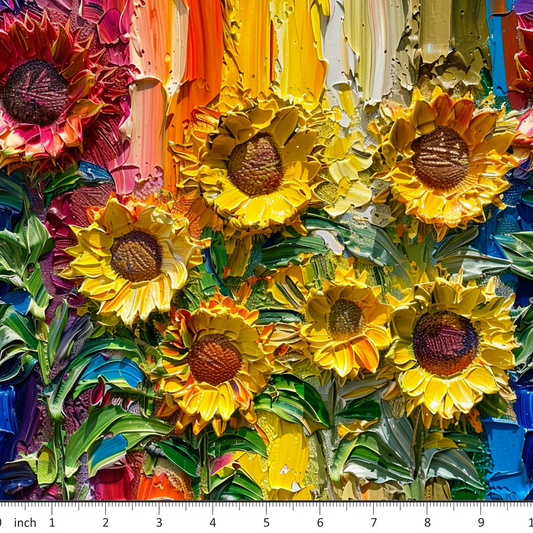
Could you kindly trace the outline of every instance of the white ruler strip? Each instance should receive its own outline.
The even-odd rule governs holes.
[[[533,502],[184,502],[153,501],[149,502],[0,502],[0,533],[30,529],[48,533],[125,532],[248,533],[262,531],[266,533],[320,533],[381,532],[385,533],[430,532],[463,533],[476,531],[506,533],[533,532]]]

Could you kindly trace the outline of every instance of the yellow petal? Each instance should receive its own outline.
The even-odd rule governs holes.
[[[497,114],[494,112],[482,112],[473,118],[468,128],[464,133],[464,137],[470,145],[475,145],[481,143],[494,128],[497,120]]]
[[[375,372],[379,364],[379,354],[376,347],[372,341],[365,337],[351,341],[351,345],[355,353],[357,361],[361,367],[373,372]]]
[[[121,205],[115,198],[111,198],[109,201],[105,210],[104,218],[103,222],[110,234],[114,237],[120,236],[132,230],[133,217],[127,208]]]
[[[448,394],[460,411],[464,413],[468,413],[474,405],[474,401],[470,387],[466,381],[462,378],[451,380],[448,386]]]
[[[414,127],[407,119],[400,117],[395,122],[390,133],[390,141],[397,151],[403,153],[408,145],[415,139],[416,133]]]
[[[209,388],[204,387],[203,395],[201,403],[199,407],[199,412],[203,420],[207,421],[211,420],[218,409],[218,402],[220,394],[217,388]]]
[[[503,369],[508,370],[514,368],[515,364],[515,360],[514,355],[511,350],[505,350],[494,348],[487,348],[482,351],[481,357],[484,361],[493,366]]]
[[[425,397],[424,402],[426,406],[432,414],[436,414],[438,411],[444,396],[447,391],[447,386],[446,382],[439,377],[435,376],[430,379],[425,390]]]
[[[430,103],[424,100],[420,100],[415,103],[412,115],[413,125],[421,134],[425,134],[429,133],[435,129],[434,121],[438,113],[433,108]]]
[[[493,394],[498,392],[498,387],[492,374],[487,368],[481,367],[476,367],[467,373],[466,378],[471,387],[480,392],[487,394]]]
[[[406,371],[401,381],[401,385],[406,392],[411,392],[419,388],[421,384],[425,381],[425,376],[418,368]]]

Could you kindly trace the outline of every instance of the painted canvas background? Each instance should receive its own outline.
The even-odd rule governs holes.
[[[532,178],[533,2],[526,0],[91,0],[0,0],[0,499],[125,500],[510,499],[528,499],[533,485],[533,370],[533,183]]]

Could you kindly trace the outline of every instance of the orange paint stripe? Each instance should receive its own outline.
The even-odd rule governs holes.
[[[518,23],[516,14],[513,10],[510,14],[502,17],[502,39],[504,51],[504,58],[505,68],[508,90],[510,90],[514,82],[518,77],[518,72],[516,64],[515,55],[520,51],[518,39],[516,39]]]
[[[222,64],[224,49],[221,4],[219,0],[184,0],[189,9],[189,22],[186,65],[181,87],[178,93],[169,106],[165,140],[166,145],[164,166],[165,188],[174,192],[179,175],[178,169],[168,147],[169,142],[183,143],[183,122],[191,118],[193,109],[197,106],[207,104],[219,94],[222,81]]]

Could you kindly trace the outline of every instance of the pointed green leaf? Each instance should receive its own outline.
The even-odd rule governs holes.
[[[188,443],[181,439],[174,438],[167,441],[161,441],[158,445],[168,459],[189,476],[194,477],[199,477],[198,467],[200,459],[199,456],[199,452]]]

